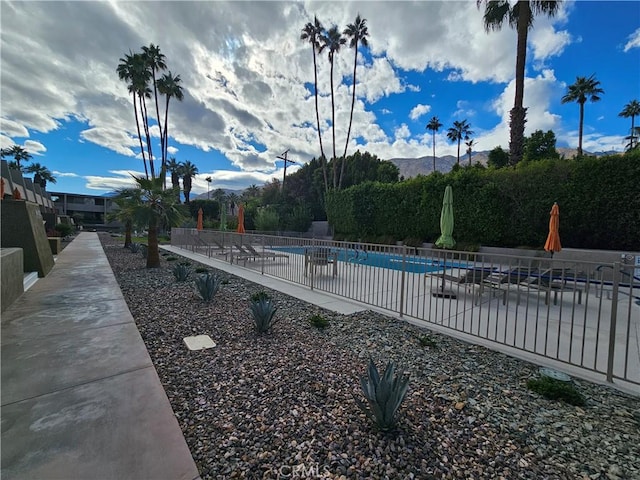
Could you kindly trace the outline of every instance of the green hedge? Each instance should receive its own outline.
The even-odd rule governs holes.
[[[445,186],[449,184],[453,187],[455,220],[454,236],[458,242],[491,246],[543,248],[548,230],[549,212],[554,202],[560,205],[560,235],[564,247],[627,250],[640,250],[640,150],[624,154],[568,160],[546,160],[519,164],[516,168],[495,169],[478,167],[467,167],[445,174],[438,173],[414,178],[395,184],[365,183],[337,192],[331,192],[327,198],[327,216],[338,238],[352,240],[371,241],[379,237],[392,237],[397,240],[416,238],[432,243],[439,235],[439,218]]]

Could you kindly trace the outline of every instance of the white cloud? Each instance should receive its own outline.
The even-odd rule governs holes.
[[[43,144],[37,141],[31,140],[26,140],[24,143],[24,147],[30,154],[35,155],[41,155],[48,150]]]
[[[29,137],[29,133],[27,129],[21,124],[12,120],[0,118],[0,132],[10,137]]]
[[[419,104],[411,110],[409,116],[412,120],[416,120],[418,119],[422,116],[430,112],[431,110],[431,106],[427,105]]]
[[[55,170],[52,172],[56,178],[57,177],[63,178],[65,177],[72,178],[78,178],[81,176],[77,174],[70,172],[62,172]]]
[[[625,53],[626,52],[633,48],[639,48],[640,46],[640,27],[633,32],[633,33],[628,36],[628,40],[623,49]]]

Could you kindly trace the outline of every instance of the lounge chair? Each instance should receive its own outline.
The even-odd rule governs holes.
[[[549,269],[520,283],[525,287],[535,289],[545,292],[545,304],[549,304],[549,298],[552,291],[554,295],[554,305],[557,305],[558,297],[558,293],[566,292],[577,292],[578,304],[582,303],[582,290],[581,286],[577,284],[577,280],[578,276],[571,269]]]
[[[284,258],[289,260],[289,255],[282,253],[277,253],[269,251],[260,252],[256,250],[253,246],[249,244],[245,244],[244,246],[248,251],[251,254],[256,258],[263,258],[276,260],[278,258]]]
[[[309,268],[313,268],[314,276],[318,266],[326,266],[333,265],[333,277],[337,276],[337,263],[338,261],[337,254],[328,248],[310,248],[305,250],[304,275],[307,276]]]
[[[505,272],[501,272],[491,273],[481,280],[477,303],[484,290],[488,288],[492,296],[499,292],[502,293],[503,300],[503,304],[506,304],[507,295],[510,291],[515,290],[517,294],[517,302],[519,305],[520,295],[523,289],[523,284],[532,278],[532,275],[537,274],[537,269],[529,267],[517,267]]]

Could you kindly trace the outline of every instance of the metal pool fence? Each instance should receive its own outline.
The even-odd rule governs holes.
[[[171,242],[174,246],[224,261],[274,277],[359,302],[411,319],[419,320],[441,331],[453,332],[465,340],[490,347],[498,345],[510,353],[535,361],[536,355],[564,364],[579,372],[590,371],[600,375],[609,382],[628,383],[635,391],[640,384],[640,277],[631,265],[617,263],[570,262],[548,258],[462,252],[446,250],[249,234],[195,229],[172,229]]]

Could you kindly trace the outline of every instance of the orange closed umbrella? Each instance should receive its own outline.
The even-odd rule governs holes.
[[[203,212],[202,208],[199,208],[198,213],[197,226],[197,230],[203,230]]]
[[[555,252],[559,252],[562,249],[560,241],[559,230],[559,207],[556,201],[553,206],[550,213],[549,230],[548,236],[544,247],[545,251],[550,252],[552,257]]]
[[[245,233],[244,222],[244,208],[242,204],[239,206],[238,215],[238,221],[237,232],[240,233]]]

